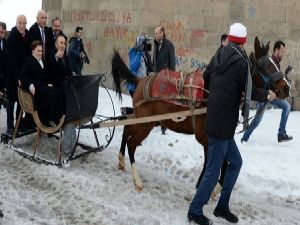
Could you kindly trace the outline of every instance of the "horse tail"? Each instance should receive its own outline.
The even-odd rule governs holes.
[[[120,55],[116,49],[114,49],[114,51],[111,63],[112,63],[112,74],[116,92],[119,96],[120,100],[122,100],[122,94],[121,85],[122,81],[127,81],[125,82],[137,84],[139,80],[139,79],[134,76],[124,62]]]

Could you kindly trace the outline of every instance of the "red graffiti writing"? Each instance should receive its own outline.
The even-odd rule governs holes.
[[[164,26],[164,27],[166,31],[167,37],[173,42],[181,42],[181,43],[186,41],[186,36],[185,32],[184,27],[181,21],[162,21],[161,20],[160,25]]]
[[[103,23],[122,24],[128,24],[132,23],[132,18],[131,13],[126,11],[122,12],[117,12],[106,10],[71,10],[73,11],[68,11],[65,13],[66,17],[66,22],[73,22],[71,23],[78,22],[94,22]]]
[[[127,43],[131,43],[131,44],[135,42],[135,38],[137,33],[135,32],[130,31],[126,28],[121,26],[115,26],[117,27],[111,26],[107,26],[106,28],[105,26],[103,33],[103,37],[106,39],[112,39],[123,40],[127,42]]]

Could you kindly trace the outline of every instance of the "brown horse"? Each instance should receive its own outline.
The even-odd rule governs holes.
[[[113,79],[117,94],[122,98],[121,83],[124,81],[134,83],[137,87],[133,96],[133,104],[135,117],[143,117],[147,116],[177,112],[186,110],[186,108],[174,104],[159,100],[155,101],[147,101],[140,105],[134,106],[145,99],[143,94],[146,82],[146,78],[136,78],[130,71],[120,56],[117,51],[115,51],[112,59],[112,71]],[[156,124],[155,122],[151,122],[147,123],[130,125],[125,126],[124,128],[121,146],[119,154],[119,168],[124,171],[125,167],[125,149],[127,144],[132,171],[132,177],[136,190],[141,191],[142,189],[142,183],[135,164],[135,160],[134,156],[136,148],[149,134]],[[186,134],[195,134],[196,140],[204,147],[204,164],[198,183],[201,179],[204,173],[206,162],[208,146],[208,140],[204,128],[206,114],[195,116],[195,124],[190,116],[182,122],[175,122],[171,120],[165,120],[160,123],[165,127],[175,132]],[[282,78],[272,83],[272,88],[280,98],[284,98],[288,96],[289,92],[289,87],[288,83]],[[269,48],[269,44],[265,46],[260,44],[256,37],[255,46],[255,52],[253,55],[253,63],[257,64],[257,60],[267,55]],[[222,172],[220,183],[222,185],[226,169],[226,165]],[[273,66],[269,64],[265,68],[271,71]],[[153,83],[150,83],[149,90],[151,90]],[[199,107],[204,107],[207,105],[203,104]],[[193,122],[195,126],[193,128]]]
[[[119,54],[115,50],[112,60],[112,73],[116,90],[116,91],[121,99],[121,82],[123,81],[135,83],[137,86],[133,96],[133,104],[135,117],[141,117],[182,111],[188,110],[184,107],[163,101],[152,101],[144,103],[135,107],[136,104],[144,99],[143,94],[146,78],[137,79],[130,71],[124,63]],[[136,148],[149,134],[157,122],[151,122],[149,123],[137,124],[125,126],[124,128],[121,146],[119,156],[119,167],[122,171],[125,167],[125,162],[124,158],[126,145],[127,145],[132,171],[132,177],[137,191],[142,190],[142,181],[139,176],[135,163],[135,159],[134,156]],[[170,119],[168,120],[161,121],[161,125],[173,131],[185,134],[195,134],[196,140],[203,145],[205,154],[206,153],[208,144],[207,137],[204,131],[205,114],[195,116],[194,122],[195,126],[194,128],[191,117],[187,117],[183,122],[175,122]],[[149,89],[151,90],[154,82],[150,82]],[[203,103],[200,107],[204,107]]]

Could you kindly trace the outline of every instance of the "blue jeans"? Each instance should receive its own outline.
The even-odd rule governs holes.
[[[239,151],[234,139],[220,139],[215,137],[209,136],[208,139],[208,152],[206,169],[203,177],[200,183],[196,193],[190,205],[189,209],[189,213],[194,216],[198,216],[203,215],[203,206],[207,203],[216,184],[218,180],[220,174],[220,170],[225,159],[229,163],[226,171],[222,190],[220,198],[217,207],[224,209],[229,209],[229,202],[232,190],[235,184],[239,174],[242,164],[242,159]]]
[[[273,101],[267,102],[269,103],[281,109],[282,109],[281,118],[279,127],[278,132],[278,134],[285,134],[286,132],[286,125],[289,115],[291,108],[290,104],[289,103],[286,99],[274,99]],[[257,128],[261,121],[263,117],[265,111],[264,109],[260,112],[259,112],[264,105],[264,103],[257,103],[257,112],[254,118],[251,122],[249,126],[245,132],[242,138],[242,141],[248,141],[249,138],[253,131]]]

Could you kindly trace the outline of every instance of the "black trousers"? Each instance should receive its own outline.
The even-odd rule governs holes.
[[[52,122],[58,123],[62,115],[65,114],[65,104],[63,91],[59,88],[58,87],[54,87],[44,86],[45,87],[40,87],[36,89],[35,98],[34,97],[37,110],[38,113],[41,120],[44,125],[48,125],[49,121],[54,121]]]

